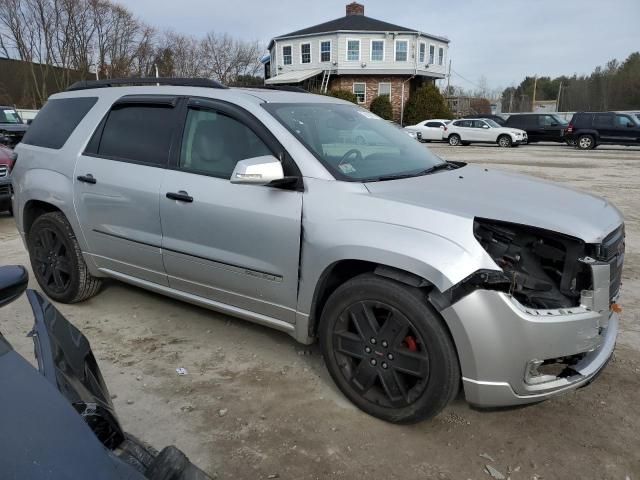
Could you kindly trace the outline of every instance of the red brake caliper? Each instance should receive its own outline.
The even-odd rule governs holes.
[[[406,338],[405,336],[404,342],[409,350],[412,352],[416,352],[417,350],[417,344],[415,338],[411,336],[407,336]]]

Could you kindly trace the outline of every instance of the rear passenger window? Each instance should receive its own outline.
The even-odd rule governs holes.
[[[174,109],[168,106],[142,105],[124,104],[126,105],[116,105],[109,114],[105,122],[97,153],[101,156],[147,164],[153,166],[167,166],[173,132],[176,126],[176,120]]]
[[[594,123],[596,127],[613,127],[614,123],[614,118],[612,115],[608,115],[604,114],[606,115],[596,115],[595,117],[595,121]]]
[[[21,143],[52,149],[58,149],[62,148],[70,136],[78,125],[97,101],[97,97],[73,97],[75,98],[55,99],[49,100],[39,112],[27,131]]]
[[[234,169],[238,161],[250,158],[273,154],[270,150],[250,128],[237,120],[222,113],[211,110],[205,110],[189,109],[183,137],[180,161],[180,168],[183,169],[227,179],[231,178]]]
[[[442,124],[438,122],[428,122],[427,124],[426,122],[426,127],[435,128],[439,128],[444,124]]]

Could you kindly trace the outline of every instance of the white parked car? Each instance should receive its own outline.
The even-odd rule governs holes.
[[[455,120],[445,127],[444,132],[445,137],[451,146],[466,145],[473,143],[495,143],[502,147],[506,148],[519,145],[528,142],[528,137],[526,131],[518,129],[501,126],[491,119],[463,119],[459,120]]]
[[[421,133],[423,142],[436,141],[442,141],[444,138],[444,134],[445,126],[451,122],[450,120],[442,119],[432,119],[423,121],[415,125],[404,127],[407,132]]]

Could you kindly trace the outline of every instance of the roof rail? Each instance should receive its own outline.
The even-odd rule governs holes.
[[[310,93],[309,91],[301,87],[286,85],[262,85],[254,86],[249,85],[245,86],[238,86],[238,88],[258,89],[273,90],[302,93]]]
[[[66,89],[66,91],[77,91],[81,90],[119,86],[156,85],[183,86],[213,88],[224,89],[228,87],[214,80],[202,78],[190,78],[152,77],[138,77],[136,78],[124,78],[97,80],[85,80],[76,82]]]

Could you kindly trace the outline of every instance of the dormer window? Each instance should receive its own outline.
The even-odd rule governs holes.
[[[360,61],[360,40],[348,39],[347,42],[347,61]]]
[[[408,60],[408,40],[396,40],[395,47],[395,62],[404,62]]]

